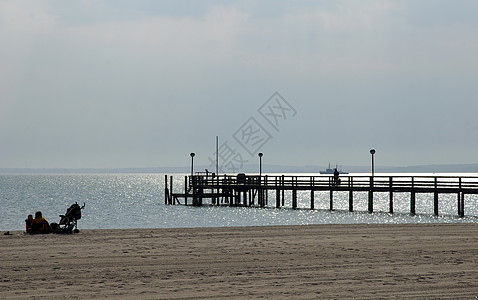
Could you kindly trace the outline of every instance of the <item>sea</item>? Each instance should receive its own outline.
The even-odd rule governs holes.
[[[348,212],[348,193],[334,192],[334,211],[329,210],[329,192],[315,192],[315,209],[310,211],[310,192],[298,192],[298,209],[291,209],[291,194],[286,192],[286,208],[275,209],[275,192],[269,192],[269,206],[264,208],[244,207],[212,206],[195,207],[180,205],[166,205],[164,200],[165,174],[17,174],[13,175],[0,175],[0,231],[24,230],[26,216],[40,210],[49,222],[60,222],[59,215],[64,214],[69,206],[75,203],[85,206],[78,224],[78,229],[123,229],[146,228],[179,228],[202,227],[297,225],[314,224],[387,224],[410,223],[478,223],[478,195],[465,195],[465,217],[461,218],[457,216],[457,194],[440,194],[439,216],[433,216],[433,194],[416,194],[416,215],[410,215],[410,193],[394,193],[394,214],[388,214],[388,193],[375,193],[374,198],[374,213],[367,213],[367,193],[354,193],[354,212]],[[184,191],[184,178],[186,174],[167,174],[173,176],[174,192]],[[455,176],[478,176],[478,174],[451,174]],[[421,174],[420,175],[436,176],[444,174]],[[309,176],[318,174],[293,174],[299,176],[304,175]]]

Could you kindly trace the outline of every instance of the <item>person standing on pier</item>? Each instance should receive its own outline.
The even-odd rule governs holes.
[[[340,183],[339,174],[339,170],[338,172],[337,168],[334,168],[334,181],[335,185],[339,185]]]

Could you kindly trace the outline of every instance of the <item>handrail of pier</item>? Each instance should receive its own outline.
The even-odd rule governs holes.
[[[189,181],[189,186],[201,186],[205,188],[220,188],[235,187],[243,185],[251,188],[255,188],[259,187],[265,189],[289,188],[300,189],[340,187],[345,187],[352,186],[356,189],[373,187],[376,190],[393,188],[398,189],[433,189],[468,190],[478,193],[478,176],[419,176],[401,175],[395,176],[377,175],[373,176],[359,175],[340,175],[340,184],[335,183],[334,176],[324,175],[306,176],[308,175],[245,175],[241,177],[225,174],[221,175],[209,174],[203,175],[204,174],[190,176]]]

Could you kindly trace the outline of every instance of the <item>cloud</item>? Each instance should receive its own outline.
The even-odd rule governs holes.
[[[70,150],[87,162],[89,156],[104,158],[109,166],[123,163],[119,158],[111,158],[108,151],[129,157],[132,165],[145,153],[165,151],[169,145],[208,147],[207,136],[232,134],[276,89],[295,105],[302,116],[290,130],[284,130],[284,142],[274,141],[283,151],[302,151],[289,146],[311,136],[341,144],[351,141],[367,144],[375,138],[368,135],[371,129],[405,138],[422,116],[427,125],[416,129],[423,135],[430,134],[432,128],[443,128],[436,117],[459,109],[445,105],[453,98],[459,99],[461,106],[470,108],[463,123],[446,123],[447,132],[459,132],[464,136],[472,134],[476,124],[470,112],[476,107],[472,95],[476,95],[476,74],[478,67],[475,57],[478,47],[478,21],[458,5],[433,6],[433,2],[418,4],[414,1],[278,1],[180,2],[186,9],[173,1],[89,1],[67,2],[43,1],[0,1],[0,66],[0,136],[6,145],[0,154],[1,162],[22,160],[15,156],[16,149],[42,149],[54,162],[60,144],[65,162]],[[335,133],[324,129],[335,119],[334,114],[342,116]],[[162,156],[181,161],[174,149]],[[473,12],[477,9],[472,2],[460,1]],[[463,18],[446,15],[448,9],[459,12]],[[371,119],[389,124],[377,129]],[[396,146],[396,140],[385,138],[384,144]],[[351,131],[358,124],[365,129],[357,134]],[[435,101],[431,114],[421,113]],[[320,142],[311,140],[313,149],[322,148]],[[440,133],[433,133],[434,140],[440,140]],[[412,140],[420,145],[420,138]]]
[[[321,30],[329,32],[332,31],[336,32],[345,31],[375,30],[379,27],[384,25],[387,20],[403,10],[402,6],[398,2],[384,1],[336,1],[336,5],[325,7],[313,7],[315,8],[305,7],[285,16],[291,23],[301,25],[305,27],[319,28]]]
[[[55,27],[56,21],[55,15],[48,11],[46,2],[41,0],[37,1],[18,1],[7,0],[0,2],[0,21],[1,27],[0,31],[4,33],[9,31],[13,34],[45,34],[50,32]]]
[[[55,17],[47,10],[45,10],[45,1],[26,2],[5,0],[0,2],[0,38],[2,42],[0,49],[0,65],[2,66],[0,72],[0,107],[0,119],[6,115],[7,109],[7,105],[12,102],[14,98],[12,94],[15,89],[20,87],[21,83],[25,77],[25,71],[28,67],[26,63],[35,46],[36,42],[43,37],[51,33],[55,27]]]

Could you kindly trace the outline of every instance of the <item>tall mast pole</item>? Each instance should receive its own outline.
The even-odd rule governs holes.
[[[218,175],[218,136],[216,136],[216,175]]]

